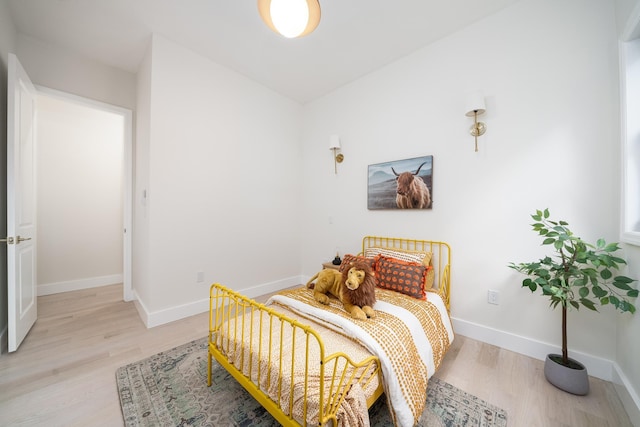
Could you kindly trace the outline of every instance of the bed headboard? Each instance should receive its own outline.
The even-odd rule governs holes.
[[[435,273],[435,277],[434,281],[437,286],[437,291],[442,298],[448,310],[450,310],[450,276],[451,250],[449,245],[445,242],[425,240],[375,236],[364,236],[362,243],[362,253],[365,254],[365,249],[374,247],[410,251],[432,252],[432,263]]]

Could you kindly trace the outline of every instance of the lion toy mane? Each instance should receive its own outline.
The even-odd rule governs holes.
[[[342,302],[345,309],[353,318],[363,320],[375,317],[375,313],[372,307],[376,302],[375,295],[375,278],[370,268],[366,263],[360,262],[353,262],[341,272],[333,269],[324,269],[312,277],[307,284],[307,288],[314,289],[314,299],[323,304],[329,304],[330,299],[329,295],[332,295]]]

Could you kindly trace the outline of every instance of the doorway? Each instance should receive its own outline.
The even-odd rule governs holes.
[[[38,296],[119,283],[123,283],[123,300],[132,300],[131,274],[132,114],[130,110],[43,87],[37,87],[38,93],[37,121],[38,219],[38,247],[37,252]]]

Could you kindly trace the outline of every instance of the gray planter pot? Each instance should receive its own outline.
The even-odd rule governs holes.
[[[581,363],[569,358],[570,367],[561,364],[562,356],[557,354],[549,354],[546,358],[544,368],[545,378],[556,387],[564,391],[577,395],[585,395],[589,393],[589,383],[587,369]],[[560,363],[556,361],[558,359]]]

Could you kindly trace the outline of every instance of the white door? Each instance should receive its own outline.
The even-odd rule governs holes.
[[[9,53],[8,74],[7,142],[7,217],[8,291],[8,349],[11,353],[16,350],[35,322],[37,317],[36,242],[36,162],[35,129],[36,91],[28,76],[15,55]]]

